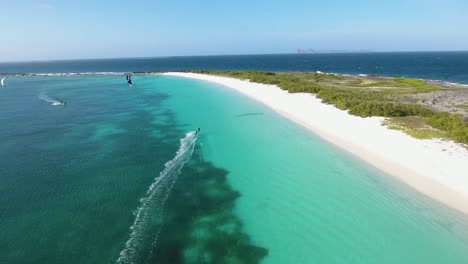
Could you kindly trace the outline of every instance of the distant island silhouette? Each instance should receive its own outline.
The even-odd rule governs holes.
[[[323,50],[305,49],[297,49],[297,54],[305,54],[324,53],[363,53],[372,52],[374,51],[368,50]]]

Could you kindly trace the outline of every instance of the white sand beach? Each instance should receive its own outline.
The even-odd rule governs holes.
[[[324,104],[312,94],[302,93],[291,94],[273,85],[258,84],[231,78],[200,74],[171,72],[164,75],[169,75],[197,79],[216,83],[235,90],[264,104],[285,117],[307,128],[324,139],[357,156],[387,173],[397,177],[415,189],[447,205],[468,215],[468,150],[462,146],[453,142],[438,140],[421,140],[413,138],[399,131],[389,129],[381,125],[384,118],[379,117],[363,118],[350,115],[345,111],[338,109],[331,105]]]

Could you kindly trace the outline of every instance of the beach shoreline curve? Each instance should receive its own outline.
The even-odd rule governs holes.
[[[242,94],[263,104],[288,119],[304,127],[316,135],[363,160],[371,165],[392,176],[396,177],[414,189],[468,216],[468,175],[463,175],[468,172],[468,150],[459,144],[450,141],[436,140],[424,140],[412,138],[400,131],[393,130],[381,125],[385,118],[379,117],[373,117],[363,118],[352,115],[331,105],[325,104],[313,94],[305,93],[289,93],[274,85],[255,83],[244,80],[205,74],[178,72],[167,72],[162,75],[195,79],[218,84],[233,89]]]

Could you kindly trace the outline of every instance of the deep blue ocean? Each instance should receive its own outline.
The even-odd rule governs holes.
[[[295,54],[261,55],[205,56],[179,57],[141,58],[115,59],[81,60],[34,62],[0,63],[0,73],[52,73],[75,72],[100,72],[179,71],[206,70],[252,70],[282,72],[307,71],[319,71],[331,73],[352,74],[369,74],[396,77],[404,77],[437,80],[468,84],[468,52],[389,52],[385,53],[351,53],[329,54]]]

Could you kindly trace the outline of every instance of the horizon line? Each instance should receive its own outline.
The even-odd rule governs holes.
[[[0,61],[0,64],[11,63],[36,63],[55,62],[78,61],[106,60],[133,59],[157,59],[162,58],[185,57],[205,57],[238,56],[251,56],[255,55],[259,56],[274,55],[312,55],[335,54],[352,54],[356,53],[360,54],[371,53],[425,53],[464,52],[468,52],[468,50],[437,50],[429,51],[425,50],[417,51],[412,50],[404,51],[383,51],[361,50],[342,50],[344,51],[336,50],[318,50],[308,53],[300,53],[296,52],[284,53],[258,53],[226,54],[197,55],[177,55],[155,56],[120,57],[80,58],[75,58],[43,60],[22,60]]]

